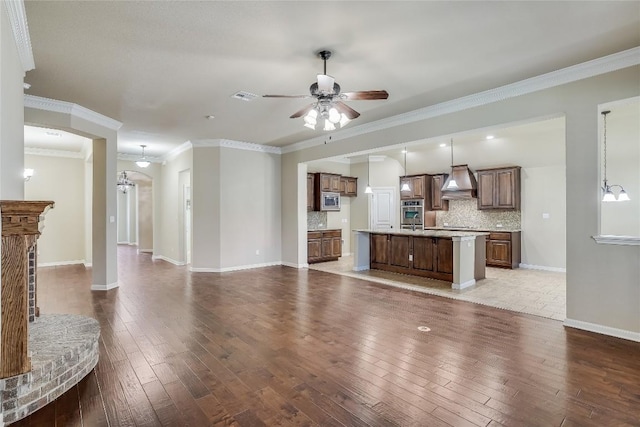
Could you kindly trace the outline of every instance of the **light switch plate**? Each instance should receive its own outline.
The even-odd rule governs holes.
[[[542,218],[545,219],[550,219],[550,214],[548,213],[542,213]]]

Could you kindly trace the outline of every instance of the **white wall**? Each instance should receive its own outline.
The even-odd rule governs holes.
[[[138,251],[153,252],[153,230],[154,226],[153,195],[153,186],[152,182],[144,181],[140,181],[137,185],[137,220],[138,231],[137,235],[138,239]]]
[[[85,245],[84,164],[84,159],[28,155],[24,155],[24,161],[28,168],[33,168],[35,172],[32,178],[24,184],[25,200],[51,200],[55,202],[55,207],[47,212],[44,218],[44,228],[38,240],[38,265],[47,265],[73,263],[82,263],[85,259]]]
[[[636,98],[622,104],[604,105],[601,109],[612,111],[607,117],[607,177],[610,185],[622,185],[629,196],[631,200],[624,202],[617,202],[601,203],[601,235],[619,235],[640,237],[640,99]],[[617,194],[619,188],[614,188],[614,193]]]

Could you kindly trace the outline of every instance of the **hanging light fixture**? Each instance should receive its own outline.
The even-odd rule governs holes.
[[[453,158],[453,139],[451,138],[450,146],[451,156],[451,167],[452,169],[451,178],[448,183],[446,187],[446,189],[450,190],[454,190],[459,188],[454,178],[453,177],[453,169],[454,165]]]
[[[602,192],[603,190],[603,195],[602,202],[629,201],[630,199],[624,189],[621,185],[609,185],[607,178],[607,132],[606,123],[607,115],[612,111],[606,110],[608,111],[602,111],[604,126],[603,140],[604,154],[603,158],[604,174]],[[619,191],[617,195],[611,190],[614,188],[619,188]]]
[[[406,163],[407,151],[406,146],[403,151],[404,155],[404,178],[406,178],[407,174],[407,167]],[[407,192],[411,191],[407,181],[405,180],[401,187],[400,191],[403,192]]]
[[[372,194],[372,189],[370,185],[370,156],[367,156],[367,185],[364,192],[366,193],[364,194]]]
[[[127,175],[126,171],[122,171],[119,176],[118,179],[117,183],[117,187],[121,192],[126,194],[128,191],[130,187],[134,187],[136,185],[134,181],[130,180]]]
[[[339,112],[331,102],[320,100],[316,104],[303,118],[304,122],[304,126],[310,129],[315,130],[317,127],[319,119],[323,119],[322,130],[329,131],[344,127],[351,121],[347,115]]]
[[[145,168],[149,166],[150,164],[150,162],[146,160],[145,151],[145,149],[146,145],[140,145],[141,148],[142,146],[142,158],[135,162],[138,167]]]

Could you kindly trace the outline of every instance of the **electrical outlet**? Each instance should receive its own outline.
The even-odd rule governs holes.
[[[504,226],[501,224],[496,224],[497,229],[498,228],[502,228]]]
[[[258,249],[255,251],[256,255],[260,255],[260,250]]]
[[[542,218],[545,219],[550,219],[550,214],[548,213],[542,213]]]
[[[413,261],[413,255],[410,254],[409,257],[409,261]]]

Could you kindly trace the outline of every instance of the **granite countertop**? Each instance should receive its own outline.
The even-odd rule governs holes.
[[[463,231],[444,229],[431,229],[421,230],[419,229],[414,231],[407,229],[389,229],[381,230],[359,229],[354,230],[354,232],[361,232],[373,234],[411,235],[416,236],[441,237],[447,238],[450,237],[458,237],[481,236],[489,235],[489,233],[484,231]]]
[[[466,228],[444,227],[425,227],[425,230],[441,230],[462,231],[466,231],[489,232],[521,232],[521,229],[517,229],[501,227],[487,228]]]
[[[308,228],[308,232],[327,231],[341,231],[341,229],[339,228]]]

